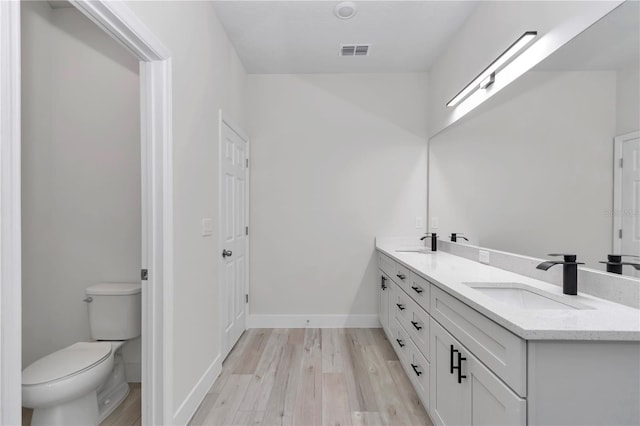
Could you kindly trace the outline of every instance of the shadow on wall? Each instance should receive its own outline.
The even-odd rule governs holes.
[[[420,93],[409,100],[405,95],[415,89],[415,77],[425,79],[422,87],[426,87],[427,73],[412,73],[378,74],[372,73],[370,74],[327,74],[310,76],[305,74],[295,75],[297,79],[302,80],[306,84],[320,89],[328,95],[337,98],[339,103],[348,103],[360,114],[367,112],[379,120],[384,121],[415,136],[426,140],[427,134],[427,116],[420,114],[427,109],[427,93]],[[422,105],[412,105],[408,108],[397,108],[404,102],[416,102]],[[403,75],[408,77],[404,83],[399,81]],[[347,86],[344,82],[345,78],[350,82]],[[402,139],[398,138],[397,143],[403,143]],[[403,84],[404,88],[399,88],[397,84]]]
[[[96,31],[100,31],[94,23],[87,18],[79,11],[75,7],[67,8],[53,9],[51,15],[51,22],[56,29],[70,39],[96,54],[109,58],[109,60],[134,73],[139,73],[138,61],[123,47],[120,49],[113,49],[114,40],[110,37],[106,35],[99,37],[82,37],[83,30]]]
[[[378,271],[377,258],[375,248],[375,242],[371,240],[371,254],[365,268],[364,267],[362,275],[348,315],[377,314],[378,304]],[[369,307],[374,305],[376,308],[373,313],[362,311],[362,305]]]

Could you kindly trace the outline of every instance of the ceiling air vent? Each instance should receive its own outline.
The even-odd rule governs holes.
[[[354,44],[342,44],[340,50],[340,56],[368,56],[369,50],[371,45],[359,44],[358,45]]]

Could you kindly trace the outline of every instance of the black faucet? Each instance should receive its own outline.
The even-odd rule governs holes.
[[[427,238],[431,238],[431,251],[437,251],[437,233],[428,233],[419,239],[422,241],[426,239]]]
[[[556,257],[563,256],[565,261],[547,261],[539,264],[536,268],[545,271],[554,266],[559,264],[563,264],[563,293],[569,295],[577,295],[577,273],[578,271],[577,266],[584,263],[575,261],[577,260],[577,256],[572,254],[549,254],[549,256]]]
[[[460,238],[464,239],[465,241],[469,241],[466,237],[462,236],[464,234],[460,233],[451,233],[451,234],[450,238],[451,242],[457,242],[457,239]]]
[[[608,261],[600,261],[599,263],[607,264],[606,270],[611,273],[622,274],[622,270],[625,265],[634,267],[636,270],[640,270],[640,263],[623,262],[621,257],[630,257],[640,259],[640,256],[632,255],[620,255],[608,254]]]

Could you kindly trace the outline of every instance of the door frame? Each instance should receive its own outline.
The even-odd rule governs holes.
[[[246,169],[245,185],[246,219],[247,226],[250,228],[250,163],[250,141],[246,134],[243,132],[241,127],[237,125],[220,109],[218,116],[218,125],[219,129],[218,142],[218,246],[217,256],[224,250],[222,238],[223,233],[221,220],[222,212],[224,206],[222,198],[222,187],[223,183],[219,171],[222,170],[223,146],[223,125],[226,124],[246,142],[247,158],[249,165]],[[227,348],[224,336],[224,309],[223,305],[225,302],[223,295],[224,266],[220,256],[218,259],[218,296],[219,318],[220,360],[223,362],[225,357],[232,348]],[[245,266],[246,286],[246,294],[250,295],[250,245],[251,231],[250,229],[245,242],[245,253],[247,261]],[[246,304],[245,309],[245,330],[247,329],[248,319],[250,310],[251,296]]]
[[[172,407],[173,367],[172,356],[173,233],[172,207],[173,201],[173,167],[171,91],[171,53],[123,2],[70,0],[70,3],[135,56],[140,62],[140,85],[142,196],[142,268],[148,270],[148,280],[142,287],[142,424],[169,424],[173,419]],[[21,66],[20,1],[0,1],[0,301],[1,305],[0,352],[0,424],[21,424],[21,418],[21,188],[20,82]]]
[[[612,213],[613,218],[612,245],[613,253],[620,253],[622,246],[622,241],[619,232],[622,228],[622,167],[620,167],[620,162],[622,158],[623,143],[632,140],[640,138],[640,131],[636,131],[617,136],[614,139],[614,154],[613,158],[614,162],[613,208]]]

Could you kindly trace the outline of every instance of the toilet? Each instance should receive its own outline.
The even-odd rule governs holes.
[[[31,425],[97,425],[103,420],[125,399],[129,392],[129,386],[125,379],[124,366],[121,350],[127,341],[141,335],[141,285],[137,283],[101,283],[87,287],[86,291],[91,335],[95,341],[75,343],[65,348],[45,356],[25,368],[22,373],[22,406],[34,409]]]

